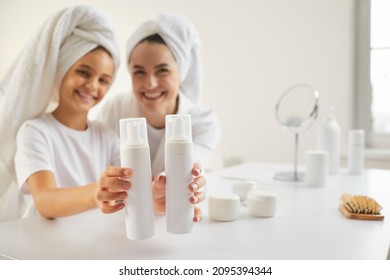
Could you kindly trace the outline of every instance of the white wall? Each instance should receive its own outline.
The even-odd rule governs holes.
[[[307,83],[318,89],[320,96],[320,107],[335,105],[336,115],[343,131],[342,138],[343,148],[346,144],[346,131],[350,128],[352,121],[353,68],[354,58],[354,0],[184,0],[92,0],[88,1],[48,0],[0,0],[0,77],[6,70],[31,33],[35,31],[49,15],[63,7],[79,3],[88,3],[104,9],[116,25],[123,55],[121,71],[112,92],[128,90],[129,82],[124,65],[124,48],[127,38],[140,22],[155,17],[159,11],[172,11],[182,13],[191,19],[199,31],[203,44],[203,57],[205,72],[205,84],[202,104],[214,108],[220,119],[223,136],[217,152],[229,160],[238,157],[245,161],[256,160],[278,162],[292,162],[293,136],[280,128],[274,116],[274,106],[280,94],[294,83]],[[317,122],[315,126],[301,135],[300,162],[304,160],[304,150],[315,148]]]

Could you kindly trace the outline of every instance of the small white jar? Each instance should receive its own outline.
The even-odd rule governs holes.
[[[275,215],[276,209],[277,193],[274,192],[270,190],[255,190],[257,191],[253,191],[249,192],[247,198],[248,210],[251,215],[258,217],[271,217]]]
[[[228,193],[226,194],[217,194],[209,196],[209,215],[210,219],[218,221],[232,221],[237,219],[239,215],[240,211],[240,197],[236,194],[232,194]]]
[[[306,152],[306,168],[305,181],[308,186],[326,186],[327,184],[329,172],[329,155],[327,151],[321,150],[310,150]]]
[[[258,185],[258,183],[254,181],[244,181],[242,182],[237,182],[232,184],[232,189],[233,193],[238,194],[240,198],[241,201],[245,201],[247,199],[247,195],[250,191],[255,190],[257,189]]]

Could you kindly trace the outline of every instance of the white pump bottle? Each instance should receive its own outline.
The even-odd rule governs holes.
[[[125,202],[127,238],[134,240],[145,239],[154,236],[154,217],[151,176],[150,152],[148,142],[145,118],[129,118],[120,120],[121,159],[121,166],[131,168],[133,172],[130,179],[131,187],[128,192],[128,196]]]
[[[189,186],[193,178],[192,173],[193,163],[193,148],[191,126],[191,115],[167,115],[166,118],[165,156],[166,188],[166,213],[167,231],[171,233],[180,234],[188,233],[192,232],[193,219],[194,213],[194,208],[189,199],[191,194]]]
[[[333,175],[338,174],[340,165],[340,143],[341,145],[340,127],[334,116],[334,107],[328,107],[326,110],[326,115],[324,119],[321,127],[319,131],[318,140],[318,149],[327,151],[329,156],[329,174]]]

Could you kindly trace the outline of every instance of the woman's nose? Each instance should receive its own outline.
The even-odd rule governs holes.
[[[145,82],[145,87],[148,89],[152,89],[156,87],[158,83],[157,80],[157,78],[153,75],[148,75]]]

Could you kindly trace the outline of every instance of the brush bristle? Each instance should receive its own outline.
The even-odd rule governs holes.
[[[363,214],[379,215],[382,208],[374,199],[367,196],[361,195],[350,195],[344,194],[342,197],[343,204],[346,209],[352,213]]]

